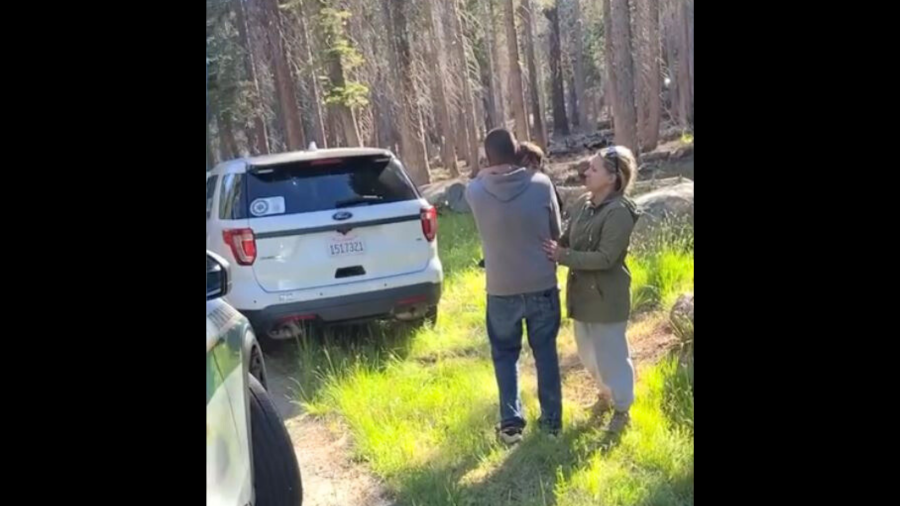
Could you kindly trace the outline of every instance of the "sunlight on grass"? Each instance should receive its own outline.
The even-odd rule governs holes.
[[[464,455],[460,451],[469,452],[489,447],[484,434],[472,428],[489,427],[496,395],[496,388],[490,363],[468,359],[457,359],[426,366],[412,362],[397,362],[380,372],[360,367],[344,380],[332,382],[323,389],[319,402],[323,412],[332,409],[340,413],[351,427],[359,454],[368,459],[376,472],[388,478],[394,477],[403,471],[419,467],[434,460],[452,461]]]
[[[669,310],[680,294],[693,291],[694,277],[693,228],[684,223],[664,222],[662,231],[646,238],[639,237],[634,239],[630,254],[625,261],[632,275],[632,307],[635,312],[654,309]]]
[[[559,505],[578,505],[693,504],[693,475],[694,451],[692,426],[693,422],[693,389],[673,394],[667,385],[684,382],[690,373],[674,359],[667,359],[644,373],[636,391],[636,403],[632,410],[632,427],[623,437],[620,443],[605,456],[600,452],[592,454],[585,465],[567,477],[563,476],[557,483],[556,494]],[[674,410],[684,414],[684,418],[674,421],[669,415]]]

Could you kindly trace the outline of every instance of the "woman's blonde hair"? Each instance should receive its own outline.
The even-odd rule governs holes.
[[[627,193],[630,188],[637,171],[637,162],[632,152],[629,148],[622,146],[610,146],[601,150],[598,154],[602,161],[603,167],[610,173],[617,177],[616,186],[615,191],[623,193]]]

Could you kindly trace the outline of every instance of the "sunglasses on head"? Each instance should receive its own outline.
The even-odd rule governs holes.
[[[619,160],[618,156],[617,151],[614,147],[610,147],[607,151],[603,156],[603,158],[611,161],[613,165],[615,174],[619,174]]]

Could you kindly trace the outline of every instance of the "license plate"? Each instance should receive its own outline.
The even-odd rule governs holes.
[[[365,244],[363,240],[359,238],[351,238],[343,239],[337,239],[328,245],[328,252],[330,257],[339,257],[355,255],[361,255],[365,253]]]

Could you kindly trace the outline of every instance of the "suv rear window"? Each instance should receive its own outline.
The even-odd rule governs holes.
[[[308,162],[299,162],[269,167],[267,166],[251,168],[246,177],[246,203],[250,216],[305,213],[342,208],[396,202],[417,199],[418,195],[396,158],[380,157],[355,157],[342,160],[324,160]],[[256,206],[256,202],[265,202],[268,204]],[[272,209],[264,214],[259,213]]]

